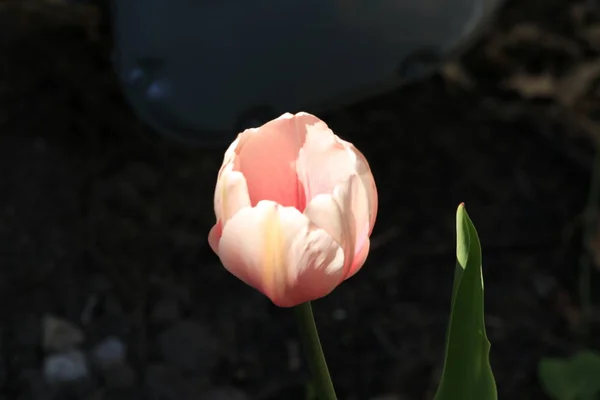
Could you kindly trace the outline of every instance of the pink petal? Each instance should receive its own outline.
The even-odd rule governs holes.
[[[209,233],[208,242],[214,252],[218,252],[218,245],[222,232],[222,226],[237,212],[244,207],[249,207],[250,203],[245,178],[241,173],[231,170],[232,165],[224,165],[219,175],[216,186],[214,197],[214,206],[217,221]]]
[[[222,226],[221,222],[217,221],[217,222],[211,229],[209,233],[208,240],[210,246],[213,251],[218,254],[218,251],[219,243],[222,233]]]
[[[370,246],[370,242],[369,238],[366,238],[363,243],[361,248],[357,252],[354,258],[353,257],[353,262],[350,268],[348,273],[346,275],[345,280],[353,276],[361,269],[365,262],[369,253]]]
[[[224,157],[221,170],[225,166],[233,162],[234,158],[237,156],[237,152],[238,146],[240,142],[241,136],[243,134],[239,134],[237,138],[232,142],[226,151],[224,155]]]
[[[232,165],[228,165],[220,172],[216,185],[214,197],[214,204],[217,220],[222,222],[223,224],[242,208],[250,206],[250,200],[246,180],[243,174],[232,170]]]
[[[245,176],[248,183],[249,195],[253,206],[262,200],[271,200],[281,205],[295,207],[300,210],[304,210],[306,203],[305,191],[297,176],[295,167],[299,149],[301,148],[304,141],[304,130],[297,130],[297,123],[295,117],[290,114],[285,114],[280,117],[267,123],[259,128],[249,129],[240,134],[234,162],[234,169],[241,172]]]
[[[335,186],[346,181],[352,175],[356,174],[355,157],[345,146],[346,142],[338,138],[328,127],[324,122],[314,117],[316,121],[305,117],[306,122],[313,122],[302,127],[306,132],[306,140],[298,156],[297,168],[299,179],[303,184],[308,200],[324,193],[332,194]],[[300,113],[304,116],[309,114]]]
[[[355,215],[359,215],[364,216],[364,207],[368,208],[367,209],[366,215],[368,215],[368,230],[367,235],[370,235],[373,229],[376,219],[378,208],[378,194],[374,178],[368,163],[363,154],[357,149],[352,144],[348,143],[348,147],[354,154],[356,158],[356,169],[362,185],[361,193],[364,193],[367,202],[363,204],[364,198],[359,202],[356,203]],[[358,226],[363,226],[363,221],[361,221]]]
[[[221,166],[219,170],[218,177],[220,177],[222,173],[225,169],[233,169],[229,166],[233,165],[235,159],[237,155],[237,149],[239,145],[241,136],[241,132],[237,137],[229,146],[225,152]]]
[[[324,123],[320,122],[307,127],[306,141],[300,152],[297,166],[299,178],[303,183],[309,200],[323,193],[333,193],[337,191],[336,200],[347,220],[347,224],[352,227],[352,233],[354,240],[353,249],[357,252],[366,247],[367,254],[358,255],[365,258],[368,253],[368,239],[375,222],[377,211],[377,192],[373,176],[367,161],[361,152],[356,149],[354,145],[338,138]],[[364,259],[357,268],[355,264],[346,266],[345,272],[354,274],[364,263]],[[351,186],[347,186],[350,181],[354,182]]]
[[[325,194],[320,194],[309,202],[304,213],[313,225],[323,230],[341,247],[344,252],[344,267],[343,265],[344,275],[351,268],[354,255],[354,221],[348,220],[348,217],[352,217],[352,213],[344,213],[344,206],[339,204],[337,200],[333,195]]]
[[[376,218],[378,203],[377,192],[373,176],[366,160],[362,154],[351,144],[346,141],[345,145],[347,149],[352,155],[353,162],[356,169],[356,174],[350,179],[354,179],[355,184],[351,186],[351,189],[343,192],[351,198],[346,200],[348,205],[344,208],[344,213],[352,214],[352,219],[354,223],[354,231],[355,239],[354,248],[356,252],[355,257],[356,259],[352,265],[349,272],[349,276],[353,276],[364,263],[368,254],[369,248],[369,237],[372,231]],[[343,200],[338,200],[341,205]]]
[[[230,219],[224,226],[219,244],[218,253],[225,268],[241,280],[264,293],[278,306],[289,307],[325,296],[335,288],[343,279],[344,258],[342,249],[324,230],[311,228],[309,219],[293,207],[282,207],[271,201],[260,201],[255,208],[243,208]]]
[[[354,175],[334,189],[333,195],[325,194],[320,194],[313,198],[306,208],[305,214],[311,221],[316,226],[324,230],[343,248],[345,256],[344,275],[346,275],[352,266],[355,250],[356,230],[352,212],[352,194],[356,185],[360,184],[356,175]]]
[[[368,240],[372,227],[371,222],[371,204],[370,193],[364,183],[366,178],[362,176],[355,175],[356,179],[356,183],[349,194],[351,198],[349,202],[350,204],[350,209],[346,211],[352,214],[355,225],[355,250],[358,252]]]

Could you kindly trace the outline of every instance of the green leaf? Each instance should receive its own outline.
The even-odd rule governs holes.
[[[490,344],[486,335],[484,317],[484,297],[481,247],[476,230],[462,203],[458,208],[456,216],[457,244],[457,261],[455,269],[449,328],[447,333],[445,362],[439,387],[433,400],[497,400],[496,384],[489,361]]]
[[[590,400],[600,398],[600,355],[594,352],[589,351],[585,351],[575,355],[571,358],[567,359],[555,358],[545,358],[541,360],[538,369],[539,378],[543,387],[548,395],[553,399],[558,400]]]

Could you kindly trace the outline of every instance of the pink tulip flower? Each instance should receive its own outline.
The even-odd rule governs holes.
[[[354,146],[335,135],[323,121],[310,114],[302,112],[294,115],[287,113],[257,128],[248,129],[241,133],[226,152],[218,176],[214,199],[216,222],[209,235],[209,244],[227,270],[244,282],[262,292],[277,306],[290,307],[325,296],[346,279],[354,275],[364,264],[370,248],[369,238],[375,222],[378,204],[375,182],[366,159]]]

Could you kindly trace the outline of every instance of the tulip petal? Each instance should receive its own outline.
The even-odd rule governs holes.
[[[370,244],[369,237],[373,227],[371,220],[374,224],[374,218],[376,214],[376,209],[372,212],[372,204],[377,204],[377,199],[373,200],[371,196],[373,192],[369,192],[368,187],[364,185],[366,180],[369,185],[368,180],[374,181],[371,176],[371,178],[363,176],[357,178],[357,184],[353,186],[353,190],[350,195],[352,198],[350,202],[352,209],[348,212],[353,215],[353,219],[355,226],[355,240],[354,244],[355,254],[353,262],[347,274],[346,279],[354,275],[364,264],[368,255]]]
[[[345,257],[344,273],[345,277],[353,276],[361,268],[365,261],[369,251],[369,237],[368,214],[363,200],[364,190],[361,179],[356,175],[352,175],[343,183],[335,187],[333,196],[319,195],[312,200],[309,204],[305,213],[314,224],[327,231],[344,249]]]
[[[246,180],[243,174],[232,170],[232,166],[228,165],[221,172],[217,181],[217,186],[215,190],[214,201],[215,213],[218,220],[224,224],[228,220],[238,211],[242,208],[250,206],[250,200]]]
[[[293,275],[289,281],[290,289],[284,301],[279,302],[279,306],[290,307],[308,301],[316,300],[329,294],[343,281],[345,259],[343,250],[323,229],[314,229],[303,232],[297,236],[290,249],[290,260],[292,268],[296,267],[295,281]]]
[[[347,274],[354,275],[363,264],[368,253],[369,245],[368,241],[374,225],[377,212],[377,193],[374,179],[367,161],[361,152],[356,149],[354,145],[337,137],[324,123],[317,118],[304,113],[298,113],[306,118],[306,137],[304,145],[299,153],[297,167],[299,179],[302,181],[309,201],[325,193],[331,193],[337,190],[336,199],[345,217],[347,230],[351,227],[354,240],[353,247],[359,260],[345,267]],[[353,182],[351,186],[347,186],[349,181]],[[315,119],[308,119],[307,115]],[[346,250],[349,246],[343,245]]]
[[[365,158],[353,145],[349,144],[349,147],[356,157],[357,170],[359,181],[352,194],[352,211],[356,226],[355,256],[351,267],[346,279],[352,276],[358,272],[365,262],[369,252],[370,246],[370,242],[369,237],[373,229],[377,213],[378,203],[377,192],[373,176]]]
[[[220,177],[224,170],[229,169],[228,167],[233,165],[234,162],[237,155],[237,149],[238,149],[241,137],[241,132],[236,139],[231,143],[225,152],[221,166],[219,170],[218,177]]]
[[[337,185],[345,181],[352,175],[356,174],[356,167],[352,153],[348,151],[343,140],[339,138],[330,130],[326,124],[317,118],[305,113],[299,113],[305,122],[305,126],[298,125],[299,130],[304,129],[306,138],[303,146],[299,152],[296,166],[299,178],[303,185],[309,201],[320,194],[331,193]]]
[[[370,248],[370,240],[368,237],[362,242],[362,247],[357,250],[356,254],[353,259],[353,262],[348,272],[345,277],[345,280],[355,275],[362,267],[366,261]]]
[[[354,275],[362,266],[366,260],[370,246],[369,237],[372,231],[376,217],[378,204],[377,193],[374,179],[367,162],[363,155],[350,143],[346,142],[345,145],[356,168],[356,174],[350,180],[354,179],[354,183],[349,190],[343,192],[352,198],[345,204],[350,204],[345,207],[344,212],[353,216],[355,241],[354,246],[355,252],[355,259],[348,273],[348,277]],[[343,200],[337,200],[342,204]]]
[[[293,207],[283,207],[271,201],[262,201],[252,208],[248,207],[240,210],[224,225],[218,249],[218,253],[225,268],[241,280],[265,294],[278,306],[289,307],[325,296],[333,290],[343,279],[344,252],[338,243],[322,229],[312,227],[309,219]]]
[[[376,186],[372,172],[366,159],[362,153],[352,144],[347,143],[349,150],[353,152],[356,160],[356,169],[362,185],[361,194],[365,198],[361,198],[360,202],[355,202],[355,215],[359,215],[363,216],[366,207],[368,218],[367,217],[368,229],[367,235],[370,235],[373,229],[376,219],[378,208],[378,196]],[[364,220],[360,222],[357,222],[358,226],[364,226]],[[362,202],[366,200],[366,204]]]
[[[350,209],[346,214],[344,211],[349,206],[344,203],[346,198],[350,198],[343,191],[349,189],[350,181],[348,184],[338,189],[338,193],[331,195],[321,194],[312,199],[308,205],[304,213],[316,227],[322,229],[342,247],[345,261],[343,269],[345,274],[351,267],[354,255],[354,230],[354,221],[350,220],[352,217]]]
[[[341,183],[347,181],[351,175],[358,174],[363,188],[359,189],[361,200],[356,205],[360,210],[363,216],[363,210],[367,209],[368,231],[369,235],[374,225],[377,209],[377,193],[375,183],[368,162],[362,153],[352,144],[341,139],[331,131],[325,123],[313,115],[303,112],[296,114],[296,123],[298,132],[304,130],[305,142],[299,152],[297,165],[298,175],[304,186],[308,201],[320,194],[333,192],[334,188]]]
[[[211,248],[214,252],[218,254],[218,251],[219,241],[221,237],[222,233],[222,226],[221,222],[217,221],[217,222],[211,229],[208,236],[208,241]]]
[[[270,200],[284,206],[291,206],[303,211],[306,204],[306,196],[302,184],[298,179],[295,166],[298,153],[304,141],[303,131],[296,129],[295,117],[291,114],[287,113],[265,124],[259,128],[248,129],[240,134],[234,161],[234,169],[241,172],[247,178],[249,195],[253,206],[262,200]]]

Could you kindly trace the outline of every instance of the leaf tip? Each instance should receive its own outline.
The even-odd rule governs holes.
[[[457,211],[457,215],[459,213],[463,214],[462,213],[466,212],[465,208],[466,208],[465,204],[466,203],[462,202],[458,205]]]

